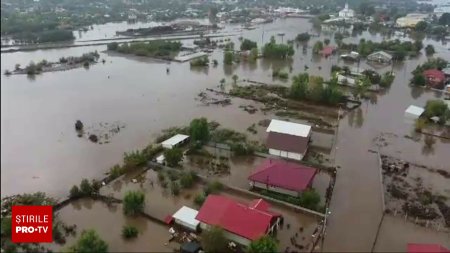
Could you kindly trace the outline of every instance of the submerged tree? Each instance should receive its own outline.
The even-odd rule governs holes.
[[[190,124],[190,130],[191,140],[195,142],[199,142],[204,143],[208,141],[209,137],[209,130],[208,123],[206,118],[196,118],[198,119],[193,119]]]
[[[76,243],[69,248],[69,252],[78,253],[104,253],[108,252],[108,246],[106,242],[101,239],[95,230],[86,230],[82,232],[80,237]]]
[[[247,250],[247,253],[258,253],[262,252],[267,253],[276,253],[277,251],[277,243],[273,237],[266,235],[254,241],[252,241]]]
[[[133,216],[138,214],[138,213],[143,211],[145,203],[145,195],[143,192],[137,191],[128,191],[125,195],[123,201],[123,210],[125,215],[128,215]]]

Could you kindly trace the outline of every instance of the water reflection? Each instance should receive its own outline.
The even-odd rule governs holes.
[[[424,139],[424,144],[422,148],[422,154],[426,155],[430,155],[434,154],[434,145],[436,142],[435,138],[429,135],[426,135]]]

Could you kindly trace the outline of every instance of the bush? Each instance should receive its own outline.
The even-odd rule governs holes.
[[[209,65],[209,60],[207,56],[203,56],[205,57],[199,57],[201,58],[194,59],[191,61],[190,62],[190,66],[193,67],[205,67]]]
[[[117,42],[114,42],[107,44],[107,49],[110,50],[117,50],[117,49],[119,45]]]
[[[196,195],[194,199],[194,203],[199,206],[202,206],[204,202],[206,199],[206,198],[205,194],[201,193],[200,193]]]
[[[111,179],[114,179],[120,176],[125,173],[124,167],[123,169],[120,165],[117,164],[115,165],[114,166],[110,168],[109,175]]]
[[[188,173],[182,173],[181,177],[180,178],[180,184],[182,188],[191,188],[195,182],[197,177],[195,173],[195,172],[192,171]]]
[[[177,148],[171,148],[173,149],[168,149],[164,151],[164,156],[168,166],[173,167],[174,167],[178,166],[180,161],[182,160],[183,154],[181,149]]]
[[[147,158],[144,152],[137,151],[133,151],[129,153],[124,153],[124,159],[123,157],[124,163],[124,168],[129,169],[136,168],[145,165],[147,162]]]
[[[217,193],[223,190],[224,187],[222,183],[218,181],[212,181],[214,182],[209,182],[206,187],[205,186],[204,192],[206,196],[212,193]]]
[[[139,233],[137,228],[133,226],[131,226],[127,225],[129,226],[124,226],[122,229],[122,235],[125,239],[136,238],[138,236],[138,232]]]
[[[304,42],[309,41],[311,36],[310,37],[309,33],[305,32],[305,33],[298,34],[296,37],[296,40],[299,42]]]
[[[224,54],[224,64],[227,65],[231,65],[233,62],[234,55],[233,52],[229,51],[225,51]]]
[[[138,213],[143,211],[145,203],[145,195],[143,192],[135,191],[128,191],[125,195],[123,201],[123,210],[125,215],[128,215],[133,216],[138,214]]]
[[[93,193],[93,189],[90,183],[87,179],[83,179],[81,182],[80,187],[80,191],[83,196],[89,196]]]
[[[313,189],[305,191],[301,194],[300,200],[301,206],[313,210],[318,210],[318,205],[320,202],[320,195]]]
[[[435,53],[435,49],[434,46],[429,44],[429,46],[428,44],[425,48],[426,55],[429,56],[433,55]]]
[[[241,44],[240,49],[242,51],[250,50],[254,48],[257,48],[257,42],[252,41],[247,39],[244,39]]]
[[[80,237],[76,243],[69,248],[69,252],[70,252],[80,253],[85,252],[106,253],[108,251],[108,247],[107,243],[102,240],[98,235],[95,230],[88,230],[82,232]]]
[[[178,183],[174,181],[172,181],[171,184],[171,191],[174,196],[175,196],[179,195],[180,191],[180,187]]]
[[[71,198],[76,198],[81,196],[82,195],[79,188],[77,187],[79,186],[74,185],[70,190],[69,198],[70,197]]]

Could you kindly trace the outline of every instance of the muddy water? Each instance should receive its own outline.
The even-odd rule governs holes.
[[[100,53],[107,63],[91,66],[89,70],[79,69],[64,72],[46,73],[32,79],[22,76],[1,76],[1,149],[2,195],[24,192],[44,191],[59,197],[66,195],[71,185],[79,183],[82,178],[101,177],[110,166],[121,161],[123,152],[143,147],[151,141],[162,128],[185,124],[195,117],[204,116],[217,121],[224,126],[242,131],[266,117],[259,113],[251,115],[234,105],[226,107],[204,106],[194,99],[198,93],[206,88],[215,88],[224,76],[229,83],[233,74],[243,78],[272,83],[272,69],[293,67],[293,74],[303,72],[308,65],[310,74],[328,77],[332,64],[341,63],[336,56],[326,59],[311,56],[311,47],[305,55],[299,46],[292,62],[284,62],[260,60],[255,64],[242,63],[232,67],[223,67],[222,62],[222,51],[216,50],[210,58],[219,60],[219,67],[203,70],[190,69],[189,64],[170,63],[170,73],[166,74],[167,64],[143,58],[111,56]],[[437,140],[433,153],[422,153],[423,141],[415,142],[401,137],[410,133],[411,126],[403,122],[403,111],[411,104],[423,106],[427,100],[436,96],[433,92],[418,92],[407,85],[411,72],[417,64],[426,60],[423,56],[393,68],[397,75],[393,85],[386,93],[366,103],[358,110],[342,119],[338,132],[336,163],[341,166],[339,172],[331,208],[331,214],[325,250],[369,250],[375,234],[381,208],[379,177],[376,156],[366,150],[373,148],[372,139],[385,131],[399,136],[391,146],[383,147],[381,151],[436,167],[442,167],[448,164],[449,144]],[[286,34],[283,40],[292,39],[299,33],[312,30],[311,25],[304,19],[283,19],[251,31],[240,31],[233,27],[228,28],[240,32],[243,37],[261,42],[269,41],[271,34],[281,40],[276,34],[282,31]],[[13,68],[16,63],[25,65],[32,61],[53,60],[94,50],[103,51],[105,46],[88,47],[2,54],[1,71]],[[105,122],[125,121],[126,127],[106,145],[93,144],[76,136],[73,123],[78,119],[89,125]],[[432,41],[441,57],[450,58],[446,45]],[[380,41],[382,37],[363,32],[363,38]],[[318,38],[314,37],[309,43],[310,47]],[[231,39],[238,45],[237,35]],[[347,233],[342,233],[342,227],[346,228]],[[361,218],[355,219],[355,213]],[[330,35],[322,35],[321,39]],[[388,66],[384,71],[392,69]]]
[[[79,237],[82,230],[89,229],[95,229],[101,238],[108,244],[110,252],[131,252],[135,251],[158,252],[171,252],[177,248],[177,244],[171,243],[166,246],[164,244],[168,242],[169,236],[168,227],[155,223],[141,217],[132,218],[124,216],[122,210],[122,205],[119,204],[109,208],[105,203],[84,199],[74,202],[57,213],[58,216],[67,224],[77,224],[77,235],[74,237],[70,236],[66,238],[67,241],[65,245],[52,245],[51,248],[56,251],[61,251],[74,244]],[[138,229],[139,233],[137,238],[130,240],[124,240],[121,235],[122,226],[131,225]]]

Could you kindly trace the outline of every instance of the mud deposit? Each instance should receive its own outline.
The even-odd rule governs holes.
[[[442,231],[449,231],[450,223],[450,202],[448,198],[450,191],[450,181],[449,172],[442,170],[438,170],[400,160],[389,156],[382,156],[382,165],[383,181],[385,193],[386,211],[396,216],[400,216],[410,220],[419,225],[436,229]]]

